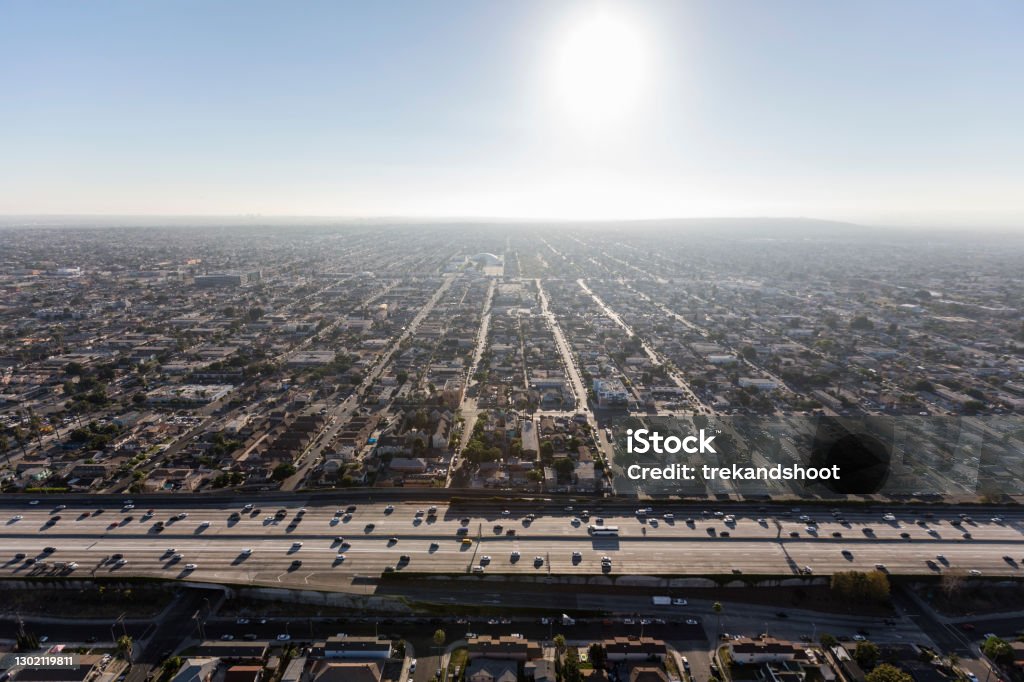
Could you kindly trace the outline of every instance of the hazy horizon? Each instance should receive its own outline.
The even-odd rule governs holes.
[[[293,6],[263,0],[244,3],[21,3],[8,6],[0,31],[4,84],[0,97],[0,124],[8,134],[0,167],[0,214],[207,215],[406,220],[623,220],[793,216],[887,226],[1019,229],[1024,225],[1024,90],[1021,86],[1023,4],[1009,0],[978,4],[916,0],[900,3],[815,4],[787,0],[771,3],[582,0],[431,4],[402,2],[373,6],[318,1]]]

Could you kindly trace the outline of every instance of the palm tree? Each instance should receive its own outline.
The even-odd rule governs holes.
[[[717,601],[713,603],[712,608],[713,612],[718,615],[718,631],[719,637],[721,634],[721,622],[723,607],[720,602]]]
[[[117,649],[117,654],[123,658],[130,658],[132,654],[133,644],[132,637],[125,635],[118,638],[116,643]]]
[[[553,642],[555,646],[557,654],[560,656],[565,650],[566,646],[566,641],[564,635],[558,634],[553,637]]]

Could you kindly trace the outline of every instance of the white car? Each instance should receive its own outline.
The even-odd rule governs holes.
[[[245,548],[241,550],[241,554],[247,556],[251,555],[253,553],[253,549],[251,548]]]
[[[289,634],[285,634],[284,633],[277,635],[276,639],[279,641],[290,641],[291,638]]]
[[[201,528],[208,527],[211,525],[210,521],[204,521],[199,524],[200,529]]]
[[[857,634],[853,636],[853,640],[859,642],[865,641],[866,637],[862,635],[858,634]]]
[[[340,562],[344,562],[346,559],[346,555],[343,553],[338,553],[336,559]]]
[[[198,568],[197,564],[193,563],[188,563],[185,565],[185,569],[189,571],[195,570]]]
[[[976,569],[972,569],[968,571],[968,575],[971,576],[975,577],[983,575],[981,571]]]
[[[686,599],[680,598],[676,598],[672,600],[672,604],[676,606],[685,606],[689,603]]]
[[[18,521],[23,520],[24,516],[19,514],[12,517],[11,521]]]

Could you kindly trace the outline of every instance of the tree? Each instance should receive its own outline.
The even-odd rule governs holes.
[[[834,647],[838,644],[838,640],[832,635],[828,633],[824,633],[820,636],[819,641],[823,647],[830,648]]]
[[[116,643],[118,656],[129,659],[132,653],[133,643],[131,636],[123,635],[118,638]]]
[[[549,441],[545,441],[540,444],[540,454],[541,458],[548,461],[552,459],[554,455],[554,448],[553,444]]]
[[[864,315],[859,315],[854,317],[850,323],[850,328],[854,330],[871,330],[875,327],[872,321]]]
[[[562,682],[583,682],[583,675],[580,669],[578,655],[575,648],[567,651],[561,670]]]
[[[554,468],[560,477],[567,478],[571,476],[575,468],[573,463],[569,458],[561,457],[556,459],[553,464]]]
[[[588,649],[588,657],[594,668],[598,670],[605,668],[607,661],[607,652],[601,643],[592,643]]]
[[[879,659],[880,653],[879,648],[873,642],[867,641],[862,641],[857,644],[854,653],[854,658],[858,664],[864,669],[869,669],[873,668]]]
[[[866,675],[866,682],[913,682],[913,678],[907,673],[890,664],[883,663],[874,668],[871,672]]]
[[[282,481],[295,474],[297,470],[293,464],[287,462],[283,462],[275,467],[272,474],[272,478],[276,481]]]
[[[437,629],[433,635],[433,641],[435,646],[439,647],[443,646],[446,640],[446,632],[442,629]]]
[[[170,676],[180,668],[183,660],[178,656],[173,656],[166,659],[163,663],[161,667],[166,676]]]
[[[553,637],[553,641],[556,651],[560,655],[565,651],[566,645],[566,641],[564,635],[558,634]]]
[[[890,591],[890,586],[888,578],[885,573],[878,571],[865,572],[861,571],[846,571],[833,574],[831,581],[831,589],[835,597],[840,600],[853,603],[867,601],[882,602],[888,599]]]
[[[994,636],[989,636],[982,645],[982,650],[987,657],[999,663],[1006,663],[1011,661],[1014,655],[1013,650],[1010,644],[1001,638]]]

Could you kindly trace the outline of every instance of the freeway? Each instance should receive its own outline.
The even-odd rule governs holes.
[[[242,512],[241,505],[198,507],[185,512],[180,508],[126,509],[71,506],[61,509],[23,503],[0,516],[0,577],[59,574],[58,563],[77,562],[74,576],[141,576],[202,581],[346,590],[375,581],[382,572],[467,573],[484,562],[483,574],[552,575],[613,575],[801,574],[808,568],[817,576],[850,569],[873,570],[878,563],[894,574],[936,574],[946,571],[980,571],[983,576],[1020,576],[1024,571],[1024,512],[1004,511],[1001,517],[963,520],[953,512],[901,512],[888,522],[877,513],[852,508],[811,524],[791,510],[769,517],[753,510],[729,523],[725,517],[680,506],[675,519],[649,518],[624,511],[603,514],[603,525],[619,527],[618,537],[591,537],[581,511],[547,511],[532,521],[522,509],[503,510],[482,504],[453,506],[438,504],[434,516],[421,503],[360,503],[350,515],[335,506],[310,506],[300,514],[301,501]],[[608,570],[601,565],[603,556],[612,560]],[[126,563],[114,563],[119,553]],[[280,508],[285,518],[274,517]]]

